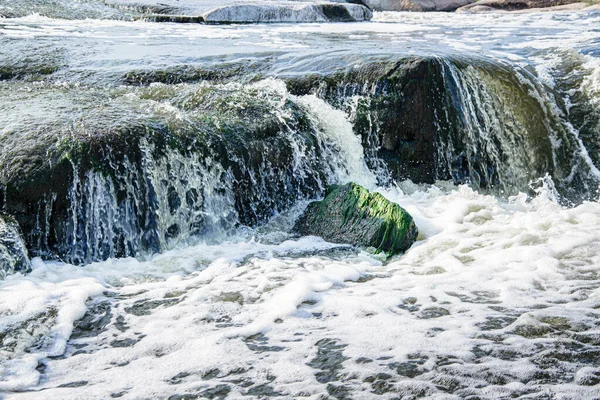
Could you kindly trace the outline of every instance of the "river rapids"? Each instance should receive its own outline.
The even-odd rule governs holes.
[[[20,221],[32,260],[32,272],[8,274],[0,284],[0,397],[8,399],[418,399],[600,399],[600,13],[511,14],[377,13],[369,23],[206,25],[149,22],[135,18],[136,8],[117,8],[95,1],[0,2],[0,168],[0,207]],[[420,231],[417,242],[404,254],[389,259],[353,247],[288,233],[309,201],[320,198],[328,184],[356,182],[403,206],[413,217]],[[408,132],[400,141],[389,133],[396,125]],[[408,106],[397,99],[415,92]],[[390,103],[405,111],[392,114]],[[432,138],[420,142],[413,132]]]

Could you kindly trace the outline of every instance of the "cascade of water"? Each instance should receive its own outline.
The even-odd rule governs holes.
[[[452,125],[456,128],[448,132],[440,131],[437,146],[439,157],[448,167],[455,181],[468,182],[476,187],[492,190],[497,193],[512,194],[525,189],[529,183],[548,173],[553,177],[565,199],[586,198],[592,194],[600,181],[600,175],[578,133],[558,104],[550,88],[544,86],[534,75],[513,66],[505,67],[500,65],[493,77],[487,69],[470,66],[458,66],[447,61],[443,61],[445,83],[453,105],[452,109],[457,111],[457,121]]]
[[[298,102],[306,109],[308,115],[316,129],[318,139],[322,141],[321,145],[325,150],[324,158],[330,160],[331,174],[329,183],[339,183],[355,182],[372,189],[377,185],[375,174],[366,166],[364,151],[359,137],[354,134],[352,125],[343,111],[337,110],[323,100],[313,95],[306,95],[298,98]]]
[[[315,96],[296,96],[289,94],[282,81],[267,80],[251,85],[224,85],[221,89],[233,91],[234,95],[225,107],[244,110],[257,98],[264,100],[281,125],[275,137],[259,138],[232,137],[227,133],[223,136],[212,134],[208,147],[183,149],[169,146],[161,149],[147,137],[142,137],[137,145],[137,161],[131,161],[127,155],[119,158],[109,149],[105,168],[93,168],[73,161],[73,178],[68,194],[69,207],[65,227],[67,241],[58,244],[65,259],[76,264],[109,258],[135,256],[142,252],[154,252],[196,241],[200,238],[220,238],[240,225],[255,225],[263,222],[274,213],[286,210],[298,200],[317,197],[329,184],[353,181],[371,188],[376,186],[376,178],[366,165],[362,145],[346,115]],[[42,252],[48,251],[51,221],[49,214],[40,222],[34,247]],[[182,122],[190,132],[200,128],[190,116]],[[40,205],[40,215],[52,213],[53,201]],[[160,104],[161,110],[169,107]]]

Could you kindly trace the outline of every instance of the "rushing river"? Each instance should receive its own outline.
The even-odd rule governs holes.
[[[240,398],[373,399],[600,399],[600,138],[600,13],[462,15],[439,13],[379,13],[368,23],[216,26],[128,21],[122,13],[85,2],[59,2],[49,8],[34,2],[35,15],[7,0],[0,3],[0,64],[0,133],[14,149],[0,154],[0,161],[12,166],[19,147],[35,149],[36,141],[25,133],[31,130],[48,142],[69,131],[94,135],[93,128],[166,118],[170,126],[203,126],[195,106],[208,99],[217,118],[239,118],[250,106],[262,109],[291,128],[277,144],[290,149],[293,176],[279,170],[268,159],[242,170],[257,190],[240,206],[238,181],[215,152],[201,162],[175,152],[151,156],[154,144],[141,142],[141,168],[131,159],[112,181],[99,172],[75,173],[68,190],[67,250],[52,244],[48,229],[53,205],[41,210],[28,242],[34,257],[32,273],[8,275],[0,284],[0,395],[8,399],[236,399]],[[465,134],[438,144],[436,183],[394,182],[380,157],[353,133],[360,93],[337,103],[318,92],[291,91],[284,82],[305,76],[351,70],[371,62],[389,62],[408,57],[435,57],[454,92]],[[327,184],[352,181],[378,191],[412,213],[420,232],[418,240],[405,254],[388,259],[354,248],[287,233],[302,210]],[[146,200],[137,191],[153,189],[155,248],[145,244],[145,231],[130,214]],[[492,97],[493,79],[517,82],[540,107],[538,114],[519,116],[522,93]],[[553,135],[547,142],[519,140],[530,126]],[[298,114],[306,116],[312,140],[302,139]],[[464,169],[449,159],[463,142]],[[200,191],[201,202],[188,198],[192,186]],[[489,64],[501,68],[487,74]]]

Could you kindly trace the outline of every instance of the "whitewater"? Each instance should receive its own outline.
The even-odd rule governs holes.
[[[329,162],[323,184],[356,182],[401,205],[413,216],[420,233],[416,243],[404,254],[389,258],[346,245],[329,243],[317,237],[297,237],[289,232],[311,198],[305,198],[254,228],[230,223],[235,186],[218,167],[204,169],[180,159],[181,171],[194,171],[211,201],[201,213],[215,224],[211,233],[200,237],[183,230],[178,241],[165,242],[163,252],[92,262],[84,266],[35,257],[32,273],[8,275],[0,284],[0,395],[7,399],[259,399],[263,398],[316,399],[600,399],[600,202],[591,195],[580,201],[565,200],[551,176],[543,174],[513,193],[440,179],[431,185],[406,180],[394,182],[373,162],[352,130],[355,104],[338,110],[314,94],[291,94],[276,76],[241,83],[222,82],[224,90],[243,88],[273,101],[273,109],[292,101],[308,114]],[[19,55],[33,37],[41,40],[37,52],[45,56],[60,48],[66,58],[77,55],[75,62],[53,82],[3,83],[2,93],[41,91],[48,87],[77,91],[77,85],[105,85],[128,68],[142,65],[156,68],[191,58],[190,50],[203,44],[208,63],[239,60],[242,47],[245,57],[270,57],[274,72],[285,77],[321,67],[334,70],[339,66],[327,61],[333,52],[350,64],[359,63],[361,54],[384,58],[382,45],[405,53],[486,57],[530,71],[548,88],[557,88],[560,78],[577,82],[570,95],[583,92],[596,112],[600,111],[600,14],[455,15],[432,13],[377,13],[369,23],[229,26],[155,25],[149,23],[92,19],[68,21],[37,15],[0,20],[0,41],[17,63],[27,59]],[[574,128],[567,133],[573,142],[571,180],[581,170],[594,182],[600,177],[594,155]],[[149,101],[145,106],[181,121],[186,119],[162,93],[164,83],[152,83],[149,88],[164,97],[150,100],[145,91],[116,88],[127,101]],[[71,190],[75,198],[85,190],[103,200],[95,211],[100,225],[107,206],[117,209],[115,190],[98,176]],[[308,161],[302,143],[293,139],[297,171],[307,171]],[[150,167],[156,182],[170,178],[159,164]],[[183,91],[201,90],[202,84],[179,83]],[[3,102],[4,122],[8,126],[7,112],[19,113]],[[160,228],[166,230],[172,221],[164,220]],[[531,96],[541,96],[532,85]]]

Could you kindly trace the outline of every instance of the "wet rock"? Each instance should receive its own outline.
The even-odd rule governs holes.
[[[364,0],[365,4],[375,11],[415,11],[419,12],[428,11],[453,11],[459,8],[474,2],[476,0]]]
[[[311,203],[301,217],[297,221],[293,231],[305,235],[321,236],[326,240],[336,243],[349,243],[354,245],[375,248],[377,252],[384,252],[391,255],[404,251],[410,247],[416,239],[418,232],[417,228],[411,216],[398,205],[387,200],[380,193],[370,193],[364,187],[351,183],[341,186],[337,185],[331,186],[328,190],[325,198],[321,201]]]
[[[548,173],[552,176],[559,192],[571,201],[581,201],[582,196],[592,199],[595,195],[585,188],[596,187],[595,179],[585,172],[577,173],[572,182],[568,174],[575,169],[572,153],[578,145],[572,141],[559,115],[552,111],[552,97],[546,97],[536,78],[526,70],[480,59],[420,57],[409,57],[361,64],[342,72],[290,78],[287,85],[294,94],[314,93],[338,108],[348,109],[353,118],[355,133],[361,137],[367,162],[370,168],[378,172],[381,184],[407,179],[420,183],[433,183],[437,180],[452,180],[458,184],[467,183],[474,187],[503,196],[517,194],[516,187],[528,192],[531,182]],[[551,137],[556,128],[563,144],[558,164],[553,160],[554,152]],[[537,87],[537,94],[533,94],[527,87]],[[538,94],[545,97],[540,103]]]
[[[351,99],[360,96],[355,106],[354,129],[355,133],[362,138],[367,163],[371,169],[382,172],[382,176],[389,174],[393,180],[403,180],[407,178],[419,183],[432,183],[438,179],[450,179],[450,173],[439,156],[437,148],[440,131],[449,132],[457,129],[456,108],[447,96],[449,94],[444,81],[444,68],[438,59],[413,57],[400,60],[362,65],[346,72],[323,77],[306,77],[290,79],[288,85],[291,91],[298,94],[317,92],[329,102],[337,107],[348,107],[344,99]]]
[[[271,22],[344,22],[363,21],[372,19],[372,12],[367,7],[357,4],[329,3],[294,3],[270,5],[257,5],[253,4],[243,5],[236,5],[221,7],[215,9],[207,12],[202,15],[202,20],[207,23],[248,23]]]
[[[576,3],[578,3],[582,0],[479,0],[477,2],[460,7],[456,12],[478,12],[501,11],[518,11],[530,9],[544,8],[560,6]]]
[[[6,275],[18,272],[26,273],[31,271],[31,265],[22,232],[17,222],[11,217],[6,215],[0,214],[0,279],[3,279]]]
[[[223,2],[217,5],[214,3],[192,8],[171,9],[172,12],[150,13],[143,13],[139,18],[155,22],[194,23],[220,24],[245,23],[296,23],[319,22],[350,22],[371,20],[373,11],[359,2],[332,1],[328,2],[304,1],[274,1],[264,0],[260,2]]]
[[[291,101],[281,101],[283,120],[270,102],[279,95],[256,96],[262,89],[224,90],[213,88],[179,88],[175,92],[167,88],[142,87],[138,94],[146,99],[161,98],[188,115],[183,121],[145,106],[145,100],[135,104],[118,94],[111,101],[109,93],[47,89],[31,94],[15,95],[12,101],[17,110],[43,107],[48,113],[39,113],[39,119],[22,119],[17,112],[6,117],[12,121],[0,137],[0,208],[14,215],[22,229],[30,255],[82,264],[114,257],[124,257],[160,251],[189,237],[233,230],[237,225],[256,226],[277,212],[286,210],[299,199],[319,194],[325,177],[319,159],[321,144],[315,140],[315,130],[304,111]],[[314,153],[299,172],[294,160],[297,148]],[[219,218],[211,218],[212,208],[218,208]]]
[[[366,6],[362,0],[334,0],[328,1],[308,0],[294,1],[284,0],[222,0],[218,2],[207,0],[162,0],[158,2],[154,0],[105,0],[105,4],[121,11],[125,14],[132,14],[130,17],[157,22],[198,23],[240,23],[311,22],[345,22],[369,20],[372,16],[372,11]]]

